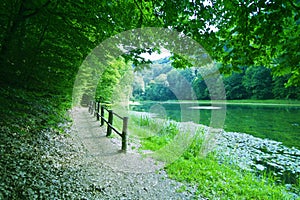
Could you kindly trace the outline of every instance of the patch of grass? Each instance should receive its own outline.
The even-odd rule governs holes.
[[[129,130],[132,134],[132,135],[136,136],[140,138],[147,138],[154,135],[160,131],[164,125],[163,123],[159,125],[153,119],[148,116],[136,116],[132,115],[130,116],[129,125]]]
[[[180,181],[184,181],[198,185],[198,191],[204,196],[208,198],[233,199],[292,199],[291,195],[287,194],[285,187],[283,185],[277,184],[275,179],[270,175],[266,175],[258,177],[257,175],[248,171],[244,171],[239,168],[228,163],[220,163],[212,153],[205,157],[200,156],[199,152],[200,152],[203,140],[202,135],[197,135],[190,146],[178,160],[166,166],[166,170],[170,177]]]
[[[160,149],[172,141],[174,137],[178,134],[179,131],[175,123],[168,123],[170,124],[166,125],[156,134],[147,138],[144,138],[141,143],[142,145],[141,149],[148,149],[146,150],[156,151]]]
[[[147,138],[153,135],[161,130],[161,124],[159,125],[152,119],[148,117],[144,116],[138,116],[130,115],[129,118],[128,125],[129,137],[134,138],[134,137],[143,138]],[[121,131],[122,130],[123,122],[122,120],[116,117],[115,116],[113,123],[113,124],[117,129]]]
[[[254,174],[246,171],[242,171],[236,167],[226,164],[220,164],[212,154],[206,157],[190,157],[187,159],[182,157],[173,163],[167,166],[166,170],[169,176],[177,180],[197,184],[199,193],[205,197],[211,199],[287,199],[291,199],[291,196],[287,194],[283,185],[277,185],[273,179],[267,176],[259,178]]]
[[[137,127],[142,124],[144,129],[152,130],[151,127],[155,127],[156,131],[160,126],[160,131],[153,133],[148,137],[141,138],[141,149],[153,151],[156,156],[161,160],[167,160],[172,154],[176,154],[176,147],[180,146],[179,142],[169,151],[160,151],[169,145],[174,140],[180,138],[182,139],[182,143],[189,141],[184,145],[189,144],[189,147],[180,155],[176,155],[178,159],[166,163],[169,163],[165,168],[170,178],[198,185],[198,193],[207,198],[212,199],[292,199],[297,197],[290,195],[285,186],[279,183],[270,175],[258,175],[248,171],[244,171],[239,168],[238,167],[228,163],[220,163],[212,152],[204,158],[200,155],[203,139],[203,132],[200,128],[196,134],[182,134],[174,123],[162,123],[150,118],[146,119],[140,119],[136,117],[133,117],[130,129],[132,131],[140,130]],[[187,139],[186,135],[190,135],[192,139],[191,142]],[[141,123],[138,123],[138,120],[145,120]],[[185,189],[184,188],[180,188],[179,192]],[[140,134],[131,132],[131,134]]]
[[[244,171],[239,168],[228,163],[220,163],[216,158],[214,154],[212,153],[205,157],[200,156],[201,143],[203,141],[201,137],[196,137],[189,149],[176,161],[166,166],[166,170],[170,177],[180,181],[184,181],[198,185],[198,191],[206,197],[211,199],[215,198],[226,199],[290,199],[293,197],[288,194],[284,186],[276,183],[276,180],[269,175],[265,175],[259,177],[255,174],[248,171]]]

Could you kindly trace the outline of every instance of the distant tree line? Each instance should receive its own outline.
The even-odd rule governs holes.
[[[133,98],[136,100],[152,100],[161,101],[178,99],[178,93],[181,93],[181,97],[185,99],[191,99],[206,100],[210,99],[210,93],[202,76],[193,68],[181,69],[172,69],[172,67],[164,63],[164,64],[160,66],[155,63],[151,72],[151,69],[139,74],[139,83],[135,83],[133,89]],[[239,72],[234,72],[230,75],[222,75],[221,77],[224,84],[226,95],[226,99],[253,99],[257,100],[270,99],[300,99],[300,87],[293,86],[291,87],[285,87],[285,84],[289,78],[289,76],[273,77],[270,68],[262,67],[241,67]],[[183,79],[187,81],[190,85],[183,84]],[[194,90],[194,94],[190,91]]]

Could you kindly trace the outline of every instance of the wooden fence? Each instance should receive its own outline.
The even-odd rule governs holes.
[[[123,117],[116,113],[112,110],[108,109],[105,105],[101,105],[101,104],[102,103],[98,102],[91,101],[89,105],[89,113],[95,116],[98,122],[100,120],[100,126],[103,126],[105,122],[107,125],[107,131],[106,135],[107,137],[111,135],[112,134],[112,130],[116,132],[122,139],[122,145],[121,150],[125,152],[126,152],[127,148],[127,139],[128,121],[128,117]],[[122,120],[123,122],[123,124],[122,131],[117,130],[117,128],[113,126],[113,117],[115,116]],[[105,111],[108,112],[108,119],[105,119]]]

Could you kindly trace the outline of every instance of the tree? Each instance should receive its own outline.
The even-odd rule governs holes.
[[[176,95],[178,99],[185,100],[189,100],[193,99],[192,82],[194,78],[194,76],[192,70],[189,68],[185,69],[174,69],[170,71],[167,75],[167,79],[169,84],[169,86],[171,89]]]
[[[245,73],[245,75],[243,79],[243,84],[248,92],[251,96],[251,98],[256,99],[269,99],[273,98],[272,89],[273,84],[272,83],[272,78],[270,70],[264,67],[248,67]]]
[[[1,84],[30,89],[39,91],[46,90],[51,93],[66,94],[71,94],[75,76],[80,65],[90,51],[102,41],[117,33],[144,25],[149,26],[157,24],[156,18],[152,17],[153,10],[149,8],[151,3],[141,3],[142,7],[134,1],[104,1],[98,2],[90,0],[82,1],[61,1],[39,0],[34,1],[30,0],[4,0],[1,2],[0,35],[0,78]],[[143,18],[147,15],[149,19]]]
[[[273,87],[272,92],[274,96],[274,98],[279,99],[300,99],[300,87],[296,87],[294,86],[288,87],[288,88],[284,86],[287,81],[290,78],[286,76],[281,76],[283,77],[273,77]]]
[[[265,66],[271,69],[275,76],[290,75],[288,81],[287,85],[300,85],[300,59],[299,55],[300,49],[300,23],[299,19],[300,1],[286,0],[267,1],[257,0],[247,0],[243,1],[235,0],[214,0],[208,1],[204,0],[198,1],[192,1],[186,0],[178,2],[164,0],[155,3],[157,14],[164,23],[164,27],[171,27],[180,32],[182,32],[199,42],[215,60],[222,63],[221,72],[226,73],[230,73],[234,70],[239,70],[239,66]]]
[[[105,69],[101,75],[97,86],[95,99],[99,100],[102,102],[120,102],[122,98],[120,97],[127,97],[125,98],[129,100],[129,94],[131,94],[132,80],[133,82],[132,75],[132,69],[130,63],[125,63],[123,59],[119,58],[120,59],[112,60],[109,64],[109,66],[105,67]]]
[[[142,96],[145,91],[145,84],[142,76],[138,76],[136,72],[134,75],[133,87],[132,85],[133,89],[133,91],[132,95],[134,99],[138,99]]]
[[[243,84],[243,78],[245,74],[244,72],[234,72],[229,76],[225,76],[224,79],[224,85],[226,92],[226,99],[246,99],[250,97],[249,93],[247,92],[245,87]]]
[[[86,32],[82,31],[82,27],[85,26],[87,31],[91,29],[92,25],[82,21],[82,10],[78,9],[77,4],[71,4],[67,2],[43,1],[44,0],[32,1],[11,1],[2,1],[3,9],[1,12],[1,25],[2,29],[0,55],[2,81],[14,86],[40,90],[47,90],[53,92],[69,92],[72,87],[72,80],[74,80],[74,75],[84,56],[92,45],[92,42]],[[76,12],[77,15],[71,14]]]
[[[162,101],[171,100],[176,98],[172,92],[167,86],[162,84],[163,83],[157,83],[153,81],[146,87],[146,88],[144,96],[145,100]]]
[[[204,80],[201,76],[199,76],[195,78],[192,85],[193,86],[193,90],[195,91],[197,99],[200,100],[206,100],[210,99],[209,92],[206,84]]]

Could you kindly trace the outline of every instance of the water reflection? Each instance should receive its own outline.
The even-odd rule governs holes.
[[[278,141],[289,147],[293,146],[300,149],[300,107],[292,106],[264,105],[236,104],[228,104],[226,108],[226,120],[223,128],[227,131],[240,132],[247,133],[262,138],[267,138]],[[192,103],[168,103],[160,102],[157,112],[164,112],[164,118],[171,119],[177,121],[190,121],[210,126],[211,122],[212,112],[223,112],[224,105],[216,105]],[[135,111],[151,112],[151,107],[159,103],[155,102],[147,102],[140,105],[131,106],[131,109]]]

